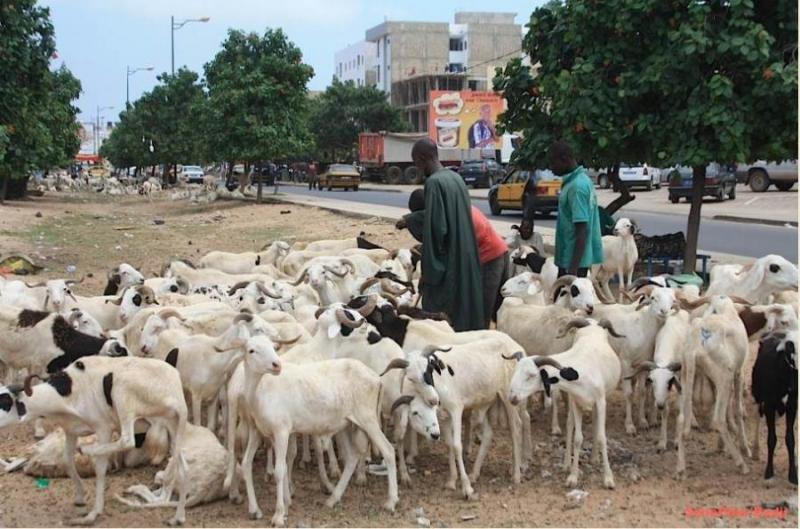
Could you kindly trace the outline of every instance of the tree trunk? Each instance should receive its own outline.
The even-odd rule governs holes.
[[[3,176],[2,190],[0,192],[0,204],[4,204],[6,198],[8,186],[9,175],[6,173],[4,173]]]
[[[684,260],[684,273],[695,273],[698,242],[699,237],[700,217],[705,180],[706,166],[693,166],[693,176],[691,206],[688,219],[687,232],[687,239]]]
[[[155,165],[152,165],[150,168],[150,177],[153,177],[155,172]]]
[[[256,203],[262,203],[262,196],[263,178],[264,178],[262,174],[264,166],[262,164],[262,171],[255,175],[258,178],[257,191]],[[247,166],[246,169],[250,169]]]

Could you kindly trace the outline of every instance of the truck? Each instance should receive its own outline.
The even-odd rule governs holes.
[[[359,163],[363,169],[362,178],[392,184],[419,184],[423,183],[423,177],[412,163],[411,150],[414,143],[421,139],[429,137],[427,133],[406,133],[386,132],[370,133],[359,133]],[[460,167],[463,161],[478,160],[488,157],[495,158],[496,154],[495,150],[467,149],[447,149],[439,148],[439,160],[446,167]],[[512,149],[512,142],[504,137],[503,146],[501,157],[503,163],[507,163]]]

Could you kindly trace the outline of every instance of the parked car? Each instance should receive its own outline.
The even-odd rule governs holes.
[[[610,182],[608,176],[608,170],[604,168],[599,169],[591,168],[586,168],[586,172],[587,174],[595,185],[596,186],[602,189],[608,189],[610,186]]]
[[[651,167],[646,164],[632,165],[624,164],[620,164],[619,173],[619,177],[621,181],[626,183],[629,188],[637,187],[643,187],[649,191],[654,187],[659,190],[661,186],[660,173],[660,169]]]
[[[180,179],[187,183],[197,183],[202,184],[204,175],[203,169],[199,166],[191,165],[183,165],[180,174]]]
[[[357,168],[352,165],[344,164],[331,164],[323,174],[319,178],[319,189],[327,187],[329,191],[335,188],[343,188],[346,190],[352,189],[356,192],[359,188],[360,180],[360,174]]]
[[[503,167],[493,159],[484,159],[482,160],[465,161],[462,165],[459,171],[466,185],[471,185],[476,188],[481,187],[490,188],[497,181],[503,178]]]
[[[720,201],[724,201],[726,197],[736,199],[736,178],[733,166],[712,163],[707,166],[703,195],[713,197]],[[691,201],[692,193],[693,171],[691,167],[678,165],[671,170],[669,176],[669,200],[673,203],[678,203],[681,197]]]
[[[534,210],[540,213],[547,214],[558,209],[558,198],[561,188],[561,178],[555,175],[550,170],[539,170],[531,171],[512,168],[500,183],[493,185],[488,194],[490,209],[493,215],[500,215],[504,209],[517,210],[524,210],[523,193],[529,178],[533,177],[535,186]]]
[[[779,191],[789,191],[798,180],[798,169],[797,160],[774,163],[768,163],[764,161],[758,161],[750,165],[738,165],[736,169],[736,176],[738,181],[749,185],[752,191],[757,192],[765,192],[773,183]]]
[[[273,170],[269,162],[256,162],[251,167],[250,180],[252,185],[257,185],[260,179],[262,181],[262,185],[271,186],[275,185],[275,170]]]

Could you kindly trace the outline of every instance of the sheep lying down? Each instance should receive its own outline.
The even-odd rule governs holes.
[[[139,499],[129,499],[116,494],[116,499],[126,505],[134,507],[175,507],[178,501],[173,498],[173,490],[177,499],[177,473],[181,467],[188,469],[185,481],[188,485],[186,507],[188,508],[226,498],[229,492],[224,486],[227,468],[227,451],[212,432],[204,427],[187,423],[180,454],[186,460],[184,465],[169,465],[165,468],[175,468],[176,472],[166,475],[164,470],[157,472],[154,481],[157,488],[153,490],[145,485],[139,484],[126,488],[125,494],[137,497]]]

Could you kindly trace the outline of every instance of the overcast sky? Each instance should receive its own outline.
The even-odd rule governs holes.
[[[115,120],[125,101],[126,67],[154,66],[156,70],[135,73],[130,79],[131,101],[154,86],[156,74],[170,70],[170,15],[177,19],[211,17],[208,23],[191,23],[175,33],[175,68],[185,65],[203,75],[203,65],[214,57],[229,28],[263,32],[266,27],[281,27],[303,52],[305,62],[313,66],[315,74],[308,87],[313,90],[323,90],[332,80],[334,52],[364,38],[364,31],[385,20],[416,20],[452,22],[455,11],[501,11],[517,13],[517,23],[525,24],[538,0],[503,0],[490,2],[474,0],[165,0],[40,0],[43,5],[49,6],[55,28],[58,57],[53,63],[56,67],[63,62],[82,81],[83,91],[78,103],[84,120],[93,120],[97,106],[114,106],[114,110],[101,113],[106,120]]]

